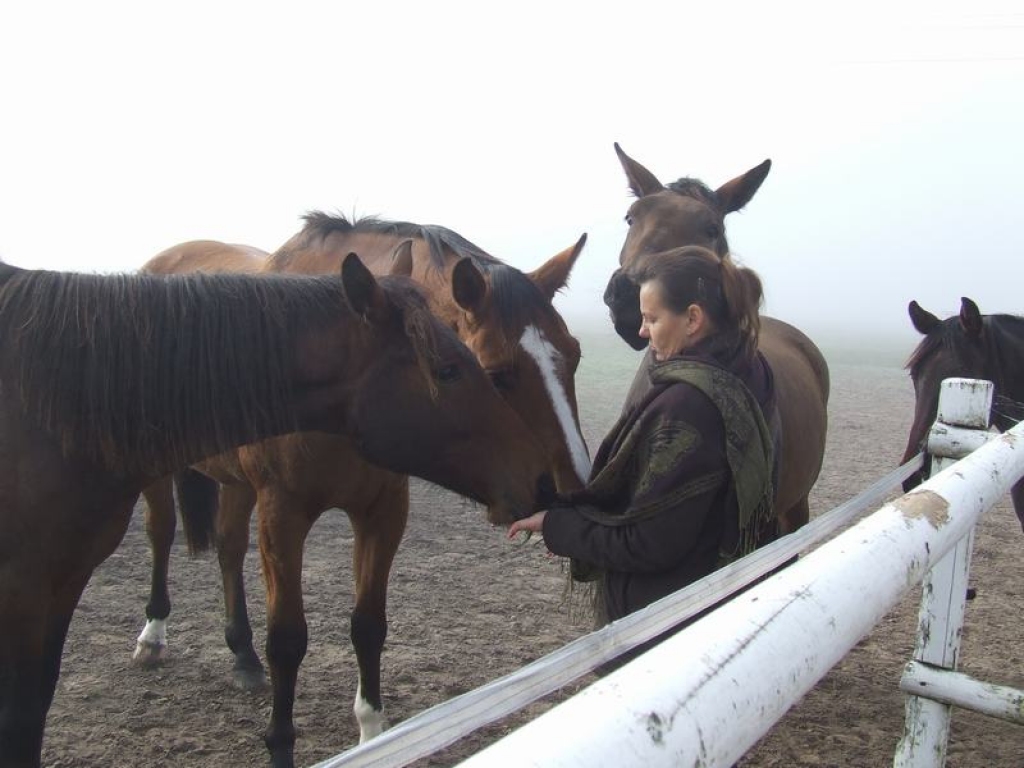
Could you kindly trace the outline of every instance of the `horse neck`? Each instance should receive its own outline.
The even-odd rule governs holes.
[[[394,267],[394,250],[405,240],[412,239],[414,253],[412,279],[424,288],[432,311],[445,325],[455,328],[462,313],[452,296],[451,275],[453,266],[460,258],[452,249],[445,247],[440,254],[431,254],[429,244],[422,238],[372,231],[336,231],[316,240],[300,242],[294,238],[276,253],[267,265],[269,271],[311,274],[327,274],[337,272],[345,256],[352,252],[356,253],[369,270],[379,277],[390,274]]]
[[[992,362],[992,375],[996,396],[1013,404],[1012,408],[1014,420],[1019,420],[1024,414],[1024,318],[1005,316],[989,320],[989,356]]]

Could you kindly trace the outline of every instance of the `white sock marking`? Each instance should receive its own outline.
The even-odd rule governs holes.
[[[360,681],[357,685],[357,690],[353,710],[359,724],[360,732],[360,743],[364,743],[385,731],[386,722],[382,711],[377,711],[372,706],[362,695]]]
[[[166,647],[167,642],[166,625],[166,620],[154,619],[149,619],[147,623],[137,639],[137,643],[147,645],[159,647]]]

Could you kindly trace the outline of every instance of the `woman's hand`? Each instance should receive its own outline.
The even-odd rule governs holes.
[[[541,533],[543,529],[543,522],[547,511],[540,511],[526,518],[517,521],[511,524],[508,530],[508,538],[513,539],[520,532],[525,531],[529,533]]]

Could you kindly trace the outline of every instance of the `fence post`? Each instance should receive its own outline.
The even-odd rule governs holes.
[[[958,661],[974,532],[973,528],[924,578],[914,659],[932,666],[955,671]],[[927,450],[932,456],[931,475],[941,471],[986,440],[994,388],[992,382],[966,379],[947,379],[941,383],[937,419],[929,434]],[[906,718],[904,732],[894,758],[894,768],[942,768],[945,762],[952,705],[909,694],[906,698]],[[979,441],[978,431],[987,432]]]

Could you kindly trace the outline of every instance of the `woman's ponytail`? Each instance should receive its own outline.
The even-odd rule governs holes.
[[[720,267],[722,275],[722,289],[728,314],[732,325],[738,332],[746,352],[751,355],[757,350],[760,327],[759,311],[763,301],[763,287],[759,275],[750,269],[736,265],[728,253],[720,258]]]

